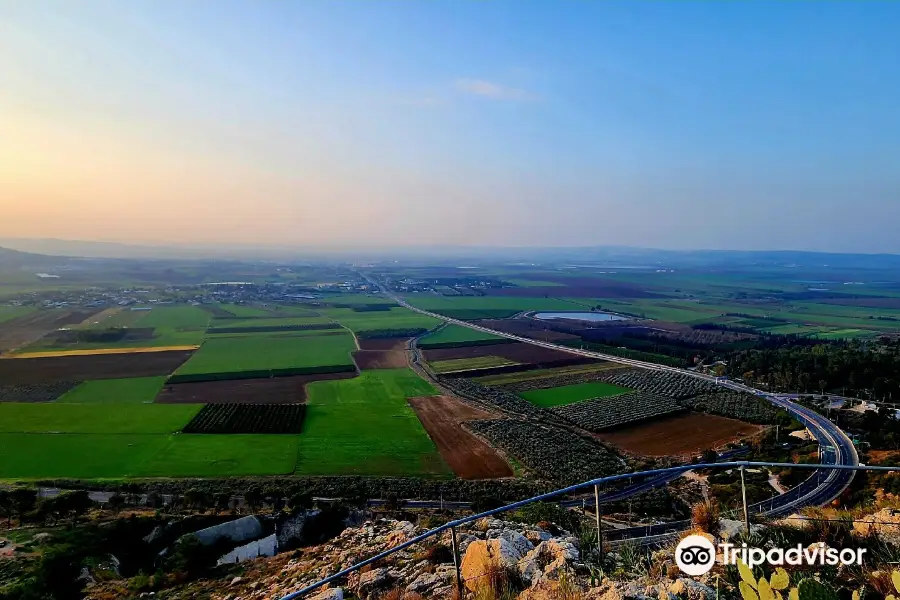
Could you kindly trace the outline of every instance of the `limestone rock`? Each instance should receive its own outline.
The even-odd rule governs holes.
[[[311,597],[310,600],[344,600],[344,593],[342,588],[333,588],[324,590]]]
[[[373,592],[377,592],[385,589],[393,585],[394,579],[387,568],[377,568],[361,574],[357,586],[357,595],[364,600],[370,596]]]
[[[496,539],[494,540],[480,540],[472,542],[468,547],[462,561],[461,568],[462,576],[470,590],[475,591],[479,578],[497,566],[505,568],[514,568],[518,561],[524,557],[511,543],[504,539]]]

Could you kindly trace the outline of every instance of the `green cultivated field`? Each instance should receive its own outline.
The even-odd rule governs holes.
[[[80,384],[56,400],[57,403],[97,404],[131,404],[152,403],[164,384],[167,377],[151,377],[87,381]]]
[[[168,433],[180,430],[200,409],[202,405],[188,404],[135,404],[131,405],[46,403],[1,403],[0,408],[0,433],[20,433],[135,434]]]
[[[436,361],[429,364],[436,373],[447,373],[465,370],[478,369],[520,364],[505,358],[496,356],[485,356],[481,357]]]
[[[265,318],[233,319],[215,319],[210,327],[215,328],[238,328],[261,327],[282,327],[294,325],[327,324],[332,323],[332,320],[326,317],[314,316],[299,317],[297,316],[274,317],[271,315]]]
[[[403,307],[393,307],[388,311],[359,312],[346,308],[333,308],[323,309],[321,312],[356,333],[375,330],[396,329],[430,329],[441,323],[438,319],[419,314]]]
[[[269,317],[274,316],[272,312],[262,308],[252,306],[229,304],[219,304],[220,308],[232,314],[237,317],[245,317],[249,318],[258,317]]]
[[[210,320],[211,315],[199,307],[187,305],[178,305],[166,306],[155,306],[135,323],[135,327],[148,327],[178,330],[205,330]]]
[[[329,475],[340,474],[400,476],[449,476],[450,472],[413,411],[406,402],[406,398],[436,394],[436,390],[409,369],[367,370],[355,379],[315,382],[308,385],[307,413],[304,424],[304,431],[299,437],[299,457],[296,473],[300,475]]]
[[[418,344],[421,348],[439,347],[443,345],[471,342],[476,342],[494,341],[503,342],[507,339],[496,335],[484,333],[458,325],[451,324],[434,333],[421,338]]]
[[[298,368],[302,367],[353,366],[350,352],[356,349],[353,338],[349,335],[291,336],[286,335],[270,336],[262,334],[255,336],[219,338],[208,338],[197,352],[176,371],[176,375],[187,375]]]
[[[164,437],[164,442],[154,453],[134,466],[130,476],[153,477],[181,477],[196,476],[211,477],[245,475],[286,475],[293,471],[297,458],[297,445],[302,436],[286,435],[239,434],[218,435],[214,434],[179,434]]]
[[[533,390],[520,393],[519,396],[540,407],[549,407],[569,404],[589,399],[617,395],[632,391],[627,388],[601,382],[584,383],[545,389]]]
[[[80,478],[89,479],[134,476],[138,466],[158,452],[166,445],[169,435],[52,434],[34,434],[0,433],[0,479]]]

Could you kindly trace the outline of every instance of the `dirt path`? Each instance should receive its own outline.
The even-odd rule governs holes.
[[[493,479],[513,476],[513,471],[503,458],[489,445],[462,427],[461,423],[471,420],[496,418],[492,414],[475,408],[453,397],[447,396],[416,397],[408,400],[431,438],[435,443],[441,455],[457,476],[464,479]]]

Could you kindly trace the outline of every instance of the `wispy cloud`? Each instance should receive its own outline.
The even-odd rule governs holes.
[[[462,78],[455,81],[456,89],[463,93],[482,97],[494,100],[507,101],[530,101],[539,100],[538,96],[525,90],[508,86],[487,80]]]

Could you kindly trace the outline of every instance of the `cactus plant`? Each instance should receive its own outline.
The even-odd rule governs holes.
[[[818,580],[810,578],[802,579],[797,587],[789,588],[790,578],[787,572],[782,568],[777,568],[768,581],[763,576],[757,581],[754,576],[752,570],[739,559],[737,565],[741,580],[738,587],[743,600],[784,600],[782,592],[787,590],[787,600],[838,600],[839,596],[836,591]],[[900,594],[900,571],[894,570],[891,576],[892,583],[896,591]],[[852,600],[860,600],[861,596],[859,590],[853,590],[852,595]],[[890,595],[886,596],[885,600],[898,600],[898,596]]]

